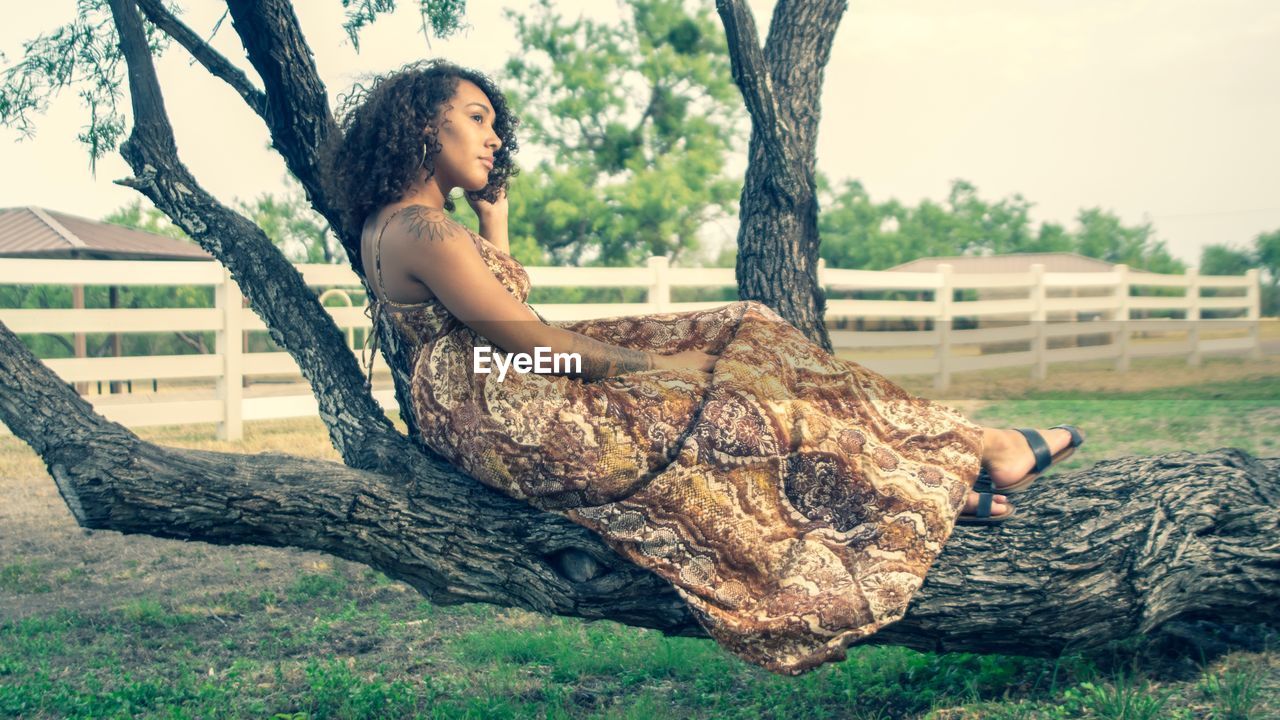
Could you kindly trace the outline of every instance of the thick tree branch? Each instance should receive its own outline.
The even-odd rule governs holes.
[[[765,302],[817,344],[830,352],[831,342],[822,319],[826,296],[817,279],[818,244],[817,205],[814,189],[816,122],[822,74],[844,4],[835,0],[819,0],[809,3],[780,2],[775,9],[767,47],[761,51],[752,15],[741,0],[718,0],[717,7],[726,30],[734,78],[750,111],[753,129],[749,149],[750,160],[740,204],[739,249],[736,273],[740,298]],[[811,117],[795,113],[796,106],[811,105]]]
[[[75,519],[84,527],[224,544],[289,546],[322,551],[369,565],[414,586],[435,603],[485,602],[583,618],[606,618],[674,633],[701,634],[685,605],[665,581],[619,557],[582,526],[490,490],[437,461],[425,461],[399,476],[356,470],[340,464],[273,454],[249,455],[166,448],[147,443],[128,430],[105,419],[32,354],[17,336],[0,322],[0,421],[41,456]]]
[[[398,467],[409,443],[393,427],[369,392],[363,389],[363,376],[354,355],[346,348],[342,334],[295,269],[255,224],[222,204],[204,191],[177,157],[176,146],[138,11],[131,0],[111,0],[111,8],[128,68],[135,127],[120,150],[137,176],[122,183],[140,190],[189,235],[229,269],[257,314],[264,320],[274,341],[291,353],[314,390],[334,444],[349,466],[360,468]]]
[[[167,9],[161,0],[137,0],[138,5],[150,22],[181,45],[214,76],[220,78],[232,87],[255,113],[265,118],[267,101],[264,93],[253,86],[246,74],[213,48]]]
[[[821,100],[825,68],[829,60],[836,32],[848,5],[847,0],[780,0],[775,6],[763,55],[774,88],[777,111],[792,134],[791,146],[798,149],[797,155],[805,165],[806,177],[811,177],[815,169],[817,132],[821,114]]]
[[[280,152],[292,174],[300,181],[315,208],[339,233],[340,239],[353,251],[352,242],[358,242],[358,228],[345,228],[327,198],[318,161],[318,151],[337,128],[329,107],[327,93],[290,2],[286,0],[228,0],[228,6],[234,28],[241,39],[249,59],[262,81],[268,101],[265,117],[275,149]],[[358,252],[350,252],[351,257],[356,257]]]
[[[742,0],[717,0],[716,5],[727,35],[732,74],[743,95],[744,101],[752,119],[753,136],[759,140],[768,163],[768,171],[779,193],[792,204],[800,202],[809,186],[800,171],[799,159],[790,146],[787,136],[792,132],[779,113],[777,96],[769,66],[762,51],[752,13]]]
[[[666,581],[621,559],[585,529],[455,475],[441,465],[403,477],[355,470],[333,463],[275,455],[241,455],[160,448],[99,417],[0,324],[0,419],[41,454],[78,522],[87,527],[227,544],[293,545],[362,562],[413,585],[435,603],[483,602],[588,619],[604,618],[674,634],[703,634]],[[1021,518],[997,527],[956,529],[904,618],[873,636],[870,641],[933,650],[1052,656],[1143,634],[1172,644],[1183,653],[1189,644],[1212,656],[1240,643],[1222,632],[1235,625],[1280,625],[1280,459],[1257,460],[1236,449],[1104,461],[1088,471],[1047,477],[1018,501]]]

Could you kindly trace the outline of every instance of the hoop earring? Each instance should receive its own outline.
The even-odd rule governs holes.
[[[419,166],[419,169],[425,167],[425,163],[427,158],[428,152],[428,145],[424,140],[422,155]]]

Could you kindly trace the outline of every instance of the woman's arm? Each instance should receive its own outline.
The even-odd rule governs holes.
[[[546,325],[498,281],[480,255],[466,228],[449,218],[442,210],[415,206],[400,212],[383,241],[384,259],[406,269],[410,276],[426,285],[453,315],[503,351],[533,355],[537,347],[548,348],[551,353],[574,353],[581,358],[581,372],[574,375],[593,380],[640,370],[685,367],[710,368],[704,360],[683,354],[667,356],[611,345],[571,331]]]

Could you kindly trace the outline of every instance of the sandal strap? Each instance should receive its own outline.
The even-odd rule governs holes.
[[[1083,443],[1084,439],[1078,428],[1072,425],[1063,424],[1054,426],[1050,429],[1063,429],[1069,432],[1071,438],[1070,447],[1077,447]]]
[[[979,493],[979,502],[975,513],[975,517],[982,519],[990,518],[993,497],[993,493]]]
[[[1041,473],[1051,465],[1052,461],[1052,457],[1048,445],[1042,436],[1035,429],[1015,428],[1019,433],[1023,435],[1031,449],[1035,458],[1035,465],[1032,473]]]

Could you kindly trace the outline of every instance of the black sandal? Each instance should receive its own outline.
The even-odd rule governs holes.
[[[1026,440],[1034,455],[1035,463],[1031,472],[1016,482],[1006,487],[996,487],[985,468],[981,469],[974,487],[975,491],[984,491],[1002,494],[1016,494],[1024,491],[1041,475],[1052,466],[1070,457],[1084,441],[1084,435],[1074,425],[1054,425],[1051,429],[1064,429],[1070,434],[1071,439],[1068,445],[1057,453],[1050,456],[1048,444],[1040,433],[1033,429],[1015,428]]]

